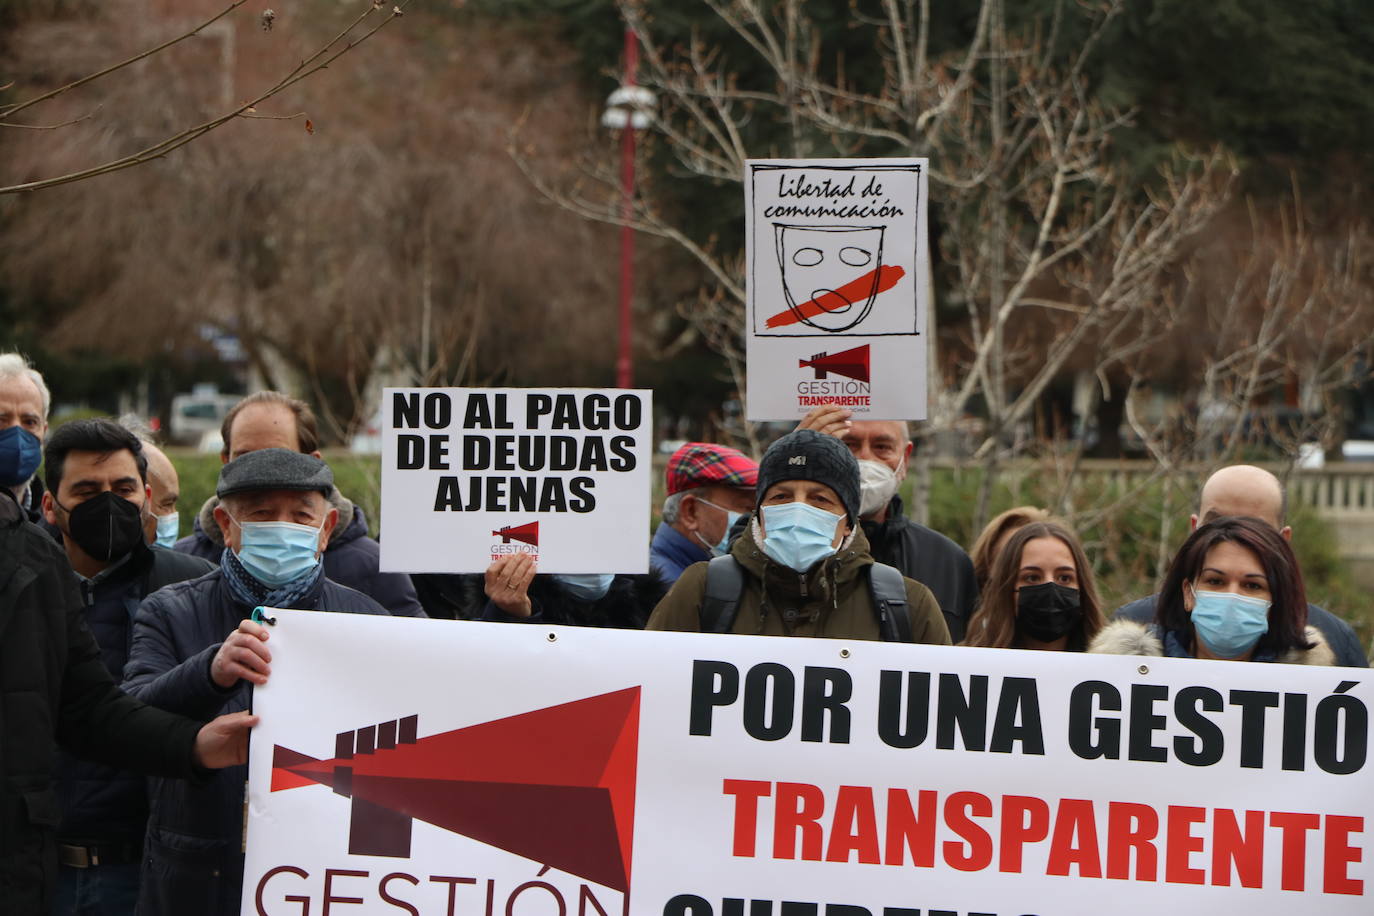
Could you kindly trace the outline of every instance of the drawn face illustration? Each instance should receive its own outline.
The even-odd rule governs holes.
[[[784,292],[789,308],[799,321],[813,328],[835,333],[852,329],[868,316],[878,291],[884,227],[846,227],[794,226],[775,224],[776,249],[782,273]]]

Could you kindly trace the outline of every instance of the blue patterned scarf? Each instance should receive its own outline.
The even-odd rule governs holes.
[[[322,564],[318,563],[309,571],[277,588],[273,589],[253,577],[240,562],[232,550],[226,547],[222,552],[221,569],[225,581],[234,599],[250,607],[265,607],[292,608],[298,600],[311,591],[322,574]]]

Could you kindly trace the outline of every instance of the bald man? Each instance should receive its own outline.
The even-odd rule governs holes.
[[[1275,528],[1286,539],[1291,540],[1292,530],[1286,523],[1287,500],[1282,484],[1274,474],[1249,464],[1221,468],[1208,478],[1201,491],[1197,513],[1190,515],[1190,531],[1217,518],[1229,516],[1255,517]],[[1354,630],[1343,620],[1323,608],[1308,603],[1308,623],[1320,630],[1336,655],[1336,664],[1351,667],[1370,667]],[[1118,609],[1113,617],[1147,624],[1155,619],[1155,595],[1132,602]]]
[[[150,442],[144,440],[143,453],[147,459],[147,484],[150,495],[144,517],[144,530],[148,543],[160,547],[171,548],[179,536],[179,515],[177,508],[179,497],[179,477],[173,464],[163,451]]]
[[[961,641],[979,594],[971,560],[960,546],[947,537],[906,517],[898,490],[907,473],[913,447],[905,421],[853,420],[851,410],[832,403],[811,410],[797,428],[808,428],[840,438],[859,462],[861,474],[861,523],[875,561],[896,567],[903,575],[925,585],[937,599],[954,643]]]

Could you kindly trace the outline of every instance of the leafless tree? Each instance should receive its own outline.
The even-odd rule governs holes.
[[[1010,33],[1002,0],[983,0],[968,45],[954,52],[933,50],[930,0],[884,0],[852,15],[873,39],[861,68],[828,53],[818,29],[799,0],[707,0],[707,4],[767,79],[745,84],[736,58],[696,35],[679,45],[661,41],[645,3],[623,0],[621,11],[644,47],[644,82],[658,94],[662,107],[653,129],[683,177],[739,183],[747,157],[913,155],[931,158],[932,199],[943,228],[943,255],[952,268],[949,301],[963,305],[965,319],[933,330],[941,352],[933,359],[929,432],[953,428],[977,403],[984,418],[974,450],[986,473],[975,516],[985,518],[997,467],[1014,450],[1016,429],[1027,422],[1049,383],[1069,366],[1102,374],[1144,349],[1165,324],[1154,310],[1163,276],[1228,196],[1235,166],[1220,152],[1180,155],[1148,189],[1127,181],[1113,168],[1109,145],[1130,114],[1108,110],[1093,98],[1085,68],[1103,31],[1121,9],[1121,0],[1096,5],[1087,39],[1067,60],[1056,54],[1064,3],[1044,32]],[[644,184],[628,221],[640,231],[672,240],[698,260],[708,280],[705,293],[682,308],[743,381],[740,333],[745,324],[742,252],[712,240],[692,239]],[[546,193],[583,216],[623,223],[609,184],[559,188],[535,176]],[[770,135],[750,127],[765,118],[781,127]],[[612,177],[591,167],[592,178]],[[765,147],[750,138],[770,136]]]
[[[60,174],[33,178],[0,186],[0,195],[32,192],[97,177],[159,159],[238,118],[294,119],[305,114],[284,116],[259,113],[257,108],[291,87],[321,71],[403,15],[410,0],[397,0],[388,11],[383,0],[373,0],[339,32],[301,59],[281,77],[207,119],[188,125],[178,124],[152,142],[130,152],[114,155]],[[70,93],[115,76],[209,30],[243,6],[248,0],[232,0],[224,9],[204,21],[129,56],[20,101],[0,105],[0,128],[55,131],[94,117],[95,111],[48,123],[34,123],[18,120],[21,114]],[[258,16],[263,31],[272,31],[277,15],[269,8]],[[13,91],[13,81],[3,88]]]
[[[42,318],[52,347],[111,353],[151,363],[196,345],[208,330],[235,335],[262,383],[309,396],[337,438],[368,416],[383,384],[605,384],[599,372],[612,361],[614,234],[544,204],[505,155],[506,129],[525,112],[540,119],[548,141],[541,168],[576,158],[585,101],[575,77],[575,58],[539,28],[437,18],[424,26],[431,43],[420,49],[407,29],[378,34],[373,53],[359,55],[329,76],[292,89],[291,104],[309,110],[314,132],[251,120],[111,180],[84,182],[11,198],[0,267],[15,301],[51,304]],[[0,131],[0,159],[22,173],[45,166],[66,171],[81,158],[193,120],[217,95],[221,74],[192,44],[158,54],[91,92],[107,111],[140,96],[159,99],[141,122],[88,120],[50,134]],[[35,31],[12,45],[31,73],[93,58],[126,33],[97,21]],[[281,18],[273,32],[291,46],[310,47],[321,24]]]

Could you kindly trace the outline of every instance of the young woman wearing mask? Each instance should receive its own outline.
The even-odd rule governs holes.
[[[1155,622],[1149,626],[1117,620],[1101,632],[1088,651],[1104,653],[1327,665],[1335,664],[1332,651],[1315,628],[1307,626],[1307,602],[1301,573],[1289,543],[1271,526],[1256,519],[1228,516],[1198,527],[1184,543],[1170,565],[1157,602]]]
[[[981,601],[962,646],[1083,651],[1104,625],[1104,619],[1090,567],[1076,536],[1063,525],[1049,520],[1027,523],[1013,533],[995,557]]]

